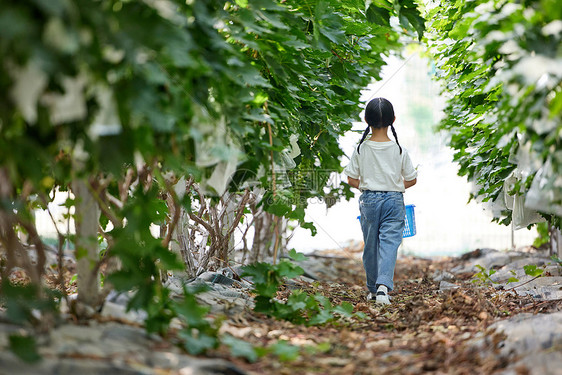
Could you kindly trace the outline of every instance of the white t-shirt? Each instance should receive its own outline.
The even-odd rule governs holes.
[[[360,153],[355,149],[349,164],[345,167],[344,172],[349,177],[360,180],[359,187],[361,191],[365,190],[382,191],[392,191],[405,192],[404,180],[409,181],[414,180],[417,176],[417,172],[413,165],[408,153],[406,149],[402,148],[402,155],[397,144],[393,141],[381,142],[366,140],[360,145]]]

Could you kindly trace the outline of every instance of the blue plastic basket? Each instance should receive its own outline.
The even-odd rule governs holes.
[[[403,233],[403,238],[411,237],[415,235],[416,233],[415,215],[414,210],[415,205],[406,205],[405,208],[406,208],[405,221],[405,225]],[[360,221],[361,215],[357,217]]]
[[[403,238],[415,236],[416,232],[415,216],[414,209],[415,205],[406,205],[405,225],[403,233]]]

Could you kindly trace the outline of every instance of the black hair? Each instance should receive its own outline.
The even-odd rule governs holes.
[[[382,128],[390,126],[393,134],[396,140],[396,142],[400,150],[400,154],[402,154],[402,149],[398,141],[397,135],[393,124],[395,117],[393,106],[387,99],[378,97],[371,100],[367,105],[365,109],[365,121],[367,122],[368,126],[363,133],[362,137],[357,148],[357,152],[360,153],[360,146],[366,138],[371,127],[376,128]]]

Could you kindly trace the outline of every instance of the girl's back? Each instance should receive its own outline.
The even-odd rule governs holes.
[[[366,140],[360,146],[360,152],[355,151],[352,156],[350,164],[346,167],[345,172],[349,177],[360,179],[359,190],[384,191],[394,191],[405,192],[404,180],[413,180],[416,176],[416,172],[406,149],[401,150],[395,142],[391,141],[381,142]]]

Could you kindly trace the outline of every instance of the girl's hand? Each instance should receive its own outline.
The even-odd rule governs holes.
[[[351,187],[358,188],[359,188],[360,179],[355,179],[348,176],[348,183]]]
[[[412,186],[416,184],[417,180],[418,179],[413,179],[415,180],[408,181],[404,181],[405,190],[406,189],[407,189]]]

